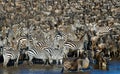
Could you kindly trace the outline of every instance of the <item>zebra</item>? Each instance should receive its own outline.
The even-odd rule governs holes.
[[[78,41],[74,41],[70,40],[65,41],[64,46],[64,52],[66,55],[65,56],[66,58],[70,48],[71,49],[74,51],[77,51],[77,55],[78,57],[80,52],[81,54],[84,50],[83,51],[84,47],[85,46],[87,46],[83,44],[85,44],[86,36],[88,35],[83,34],[79,40]],[[68,50],[67,51],[67,49],[68,49]]]
[[[41,51],[37,49],[33,48],[34,49],[30,49],[25,52],[25,54],[29,56],[29,64],[33,64],[32,59],[34,58],[43,60],[44,64],[46,63],[49,58],[50,55],[43,50]],[[46,49],[47,49],[47,48],[46,47]],[[49,48],[48,47],[48,49],[49,49]]]
[[[46,49],[44,50],[47,51],[51,56],[50,63],[54,62],[52,61],[55,60],[57,65],[58,65],[60,61],[60,65],[62,65],[64,56],[63,50],[58,47],[59,48]]]
[[[38,59],[42,59],[45,65],[47,63],[48,64],[49,63],[50,64],[54,61],[52,60],[56,60],[56,61],[58,65],[59,60],[61,65],[62,63],[63,59],[62,61],[63,57],[62,49],[55,47],[54,48],[54,44],[56,41],[57,40],[53,41],[52,46],[47,45],[46,43],[42,43],[36,40],[35,38],[31,37],[32,40],[28,42],[28,47],[29,47],[27,51],[26,50],[25,54],[28,55],[29,59],[29,63],[32,64],[33,64],[32,59],[34,58]],[[47,61],[48,59],[48,63]]]
[[[12,60],[16,60],[14,64],[14,66],[17,66],[18,64],[20,54],[19,50],[15,50],[11,47],[8,46],[7,48],[7,46],[3,48],[3,56],[4,62],[3,63],[3,67],[6,67],[10,59]]]
[[[11,60],[15,60],[14,66],[17,66],[19,61],[20,55],[24,54],[23,53],[23,49],[22,51],[23,48],[27,48],[27,44],[24,44],[27,42],[24,42],[28,40],[27,39],[26,37],[21,37],[18,39],[14,38],[13,37],[12,42],[11,41],[9,45],[4,45],[2,55],[3,55],[4,63],[3,61],[3,66],[6,67],[10,59]],[[3,42],[6,43],[8,42]],[[6,40],[5,39],[5,41],[6,41]]]
[[[51,55],[49,53],[45,52],[45,49],[52,49],[50,47],[46,46],[36,46],[36,44],[34,44],[34,40],[29,41],[31,40],[29,40],[28,46],[28,50],[25,51],[25,56],[26,54],[29,58],[29,62],[28,60],[30,66],[31,65],[33,64],[32,60],[33,58],[38,59],[39,59],[43,60],[44,64],[48,63],[47,64],[50,62],[47,63],[47,60],[52,58],[50,57]]]
[[[19,45],[19,41],[18,43],[14,42],[17,40],[14,38],[12,39],[13,43],[11,42],[9,42],[9,45],[5,45],[3,48],[3,52],[2,53],[4,61],[3,63],[3,67],[7,67],[7,65],[10,59],[11,60],[15,60],[14,66],[17,66],[18,64],[19,59],[20,55]]]

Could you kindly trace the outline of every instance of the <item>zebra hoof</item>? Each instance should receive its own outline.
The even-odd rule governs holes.
[[[18,67],[18,65],[14,65],[14,67]]]
[[[7,66],[5,65],[3,65],[3,68],[7,68]]]
[[[18,67],[18,63],[16,63],[15,62],[14,67]]]

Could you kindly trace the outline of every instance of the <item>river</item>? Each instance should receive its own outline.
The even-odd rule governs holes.
[[[30,66],[26,64],[22,64],[17,67],[12,66],[6,67],[8,68],[3,68],[1,63],[0,68],[0,74],[120,74],[120,61],[112,61],[109,63],[108,70],[93,69],[87,71],[81,72],[69,72],[61,73],[61,67],[57,66],[46,66],[38,64],[33,64],[35,65]]]

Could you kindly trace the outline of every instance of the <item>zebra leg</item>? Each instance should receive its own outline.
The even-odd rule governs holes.
[[[49,61],[50,60],[46,59],[46,63],[47,67],[49,65]]]
[[[46,65],[47,64],[47,60],[45,59],[43,59],[44,64],[42,65]]]
[[[63,63],[63,60],[61,58],[60,60],[60,65],[64,64]]]
[[[52,64],[53,62],[53,60],[51,59],[49,59],[49,63]]]
[[[3,56],[4,59],[3,66],[4,67],[6,68],[8,63],[10,59],[9,57]]]
[[[29,65],[32,65],[34,63],[32,61],[33,57],[34,56],[29,56]]]
[[[77,50],[77,57],[79,57],[80,50]]]
[[[56,65],[59,65],[59,61],[60,60],[56,59]]]
[[[14,65],[16,68],[18,66],[18,62],[19,60],[20,54],[18,54],[17,59]]]

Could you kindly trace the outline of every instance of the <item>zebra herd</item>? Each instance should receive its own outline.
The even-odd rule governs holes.
[[[102,53],[105,55],[101,57],[107,57],[111,58],[113,54],[114,57],[117,53],[118,55],[116,56],[120,56],[119,51],[120,53],[119,47],[114,47],[120,43],[115,44],[115,42],[111,40],[115,40],[117,39],[113,37],[117,34],[111,34],[111,30],[113,30],[112,28],[104,27],[102,28],[95,25],[86,25],[78,28],[72,29],[72,27],[65,27],[67,26],[61,27],[64,28],[66,29],[60,29],[62,28],[58,26],[56,30],[43,31],[43,29],[42,28],[38,26],[34,29],[35,28],[30,29],[32,28],[25,29],[28,31],[22,30],[19,36],[18,38],[17,35],[15,37],[9,38],[10,37],[9,35],[13,36],[12,35],[10,31],[8,34],[7,32],[8,36],[1,36],[0,44],[0,48],[1,56],[3,56],[4,62],[3,60],[3,65],[5,68],[10,60],[15,60],[15,61],[14,65],[17,66],[19,62],[21,55],[27,55],[23,57],[21,58],[27,58],[28,56],[28,60],[29,64],[33,64],[33,59],[41,59],[44,63],[45,64],[52,64],[55,59],[57,65],[58,64],[63,64],[65,59],[71,57],[77,57],[82,58],[85,51],[88,56],[87,60],[87,62],[89,58],[89,61],[98,59],[99,60],[97,57]],[[86,62],[85,59],[82,59],[82,61]],[[71,32],[68,32],[70,28]],[[72,37],[77,36],[74,38]],[[68,30],[68,31],[65,30],[69,29]],[[116,48],[116,50],[114,49]],[[23,59],[22,61],[24,61]]]
[[[53,60],[56,60],[58,65],[59,62],[59,60],[61,65],[62,63],[63,55],[64,55],[62,50],[58,48],[55,48],[47,46],[37,46],[33,43],[35,42],[31,40],[26,37],[21,37],[17,42],[17,44],[13,45],[16,47],[7,46],[9,45],[5,46],[1,46],[1,55],[2,55],[4,60],[3,65],[5,68],[10,60],[15,60],[15,61],[14,65],[17,66],[18,64],[20,55],[24,54],[28,56],[29,58],[29,64],[33,64],[32,63],[33,58],[40,59],[41,59],[45,62],[44,63],[48,62],[46,61],[49,60],[48,63],[52,63]]]

